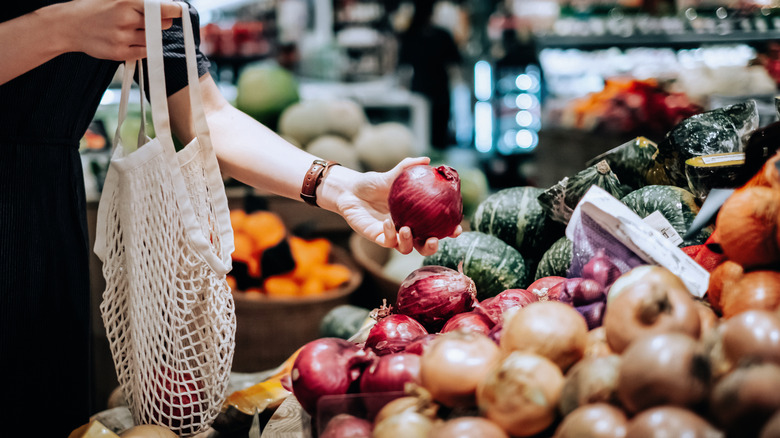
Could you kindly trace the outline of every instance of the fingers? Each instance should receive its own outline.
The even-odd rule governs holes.
[[[164,1],[160,3],[161,9],[161,14],[164,24],[166,20],[171,20],[175,18],[180,18],[182,15],[182,6],[176,2],[168,2]]]
[[[414,248],[413,237],[410,228],[405,226],[400,229],[398,233],[398,245],[397,250],[403,254],[407,254],[411,253]]]
[[[432,255],[438,251],[438,238],[432,237],[427,239],[424,245],[420,246],[416,244],[415,248],[420,254],[424,256],[428,256]]]
[[[462,232],[463,230],[462,225],[458,224],[455,230],[449,237],[454,238],[458,237]]]

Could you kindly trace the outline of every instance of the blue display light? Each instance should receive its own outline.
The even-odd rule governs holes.
[[[474,90],[475,96],[479,101],[486,102],[492,98],[493,92],[492,68],[489,62],[485,61],[479,61],[475,64],[474,71]]]
[[[493,110],[490,102],[484,102],[480,101],[475,104],[474,114],[475,120],[475,145],[477,150],[481,152],[489,152],[493,146]]]

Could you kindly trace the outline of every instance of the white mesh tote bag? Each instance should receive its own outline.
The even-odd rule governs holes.
[[[136,422],[163,425],[182,436],[191,436],[208,428],[219,412],[227,392],[234,349],[235,327],[234,303],[225,278],[230,269],[233,238],[224,186],[210,138],[200,94],[191,21],[186,4],[181,3],[192,117],[197,137],[177,153],[172,139],[166,97],[162,50],[160,0],[145,0],[145,14],[150,98],[156,138],[151,140],[140,134],[147,142],[132,152],[123,146],[119,133],[127,112],[128,96],[136,62],[126,62],[120,102],[119,121],[114,139],[112,158],[99,206],[95,252],[102,261],[106,286],[100,308],[119,382]]]

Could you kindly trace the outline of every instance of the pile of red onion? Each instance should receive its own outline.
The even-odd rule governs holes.
[[[457,314],[472,310],[477,301],[476,296],[476,287],[473,281],[463,273],[446,267],[435,265],[428,265],[415,270],[401,283],[397,296],[395,312],[401,314],[406,315],[418,321],[431,333],[438,332],[448,320]]]
[[[445,165],[434,167],[427,165],[416,165],[407,168],[396,178],[391,186],[388,202],[391,217],[397,229],[407,226],[411,229],[416,244],[421,245],[430,237],[443,238],[451,236],[463,219],[463,204],[462,200],[459,175],[455,169]]]

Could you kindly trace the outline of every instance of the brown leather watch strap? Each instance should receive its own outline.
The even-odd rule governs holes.
[[[313,206],[317,206],[316,191],[319,185],[329,169],[333,166],[341,164],[334,161],[319,160],[314,160],[304,178],[300,195],[303,200],[308,204]]]

